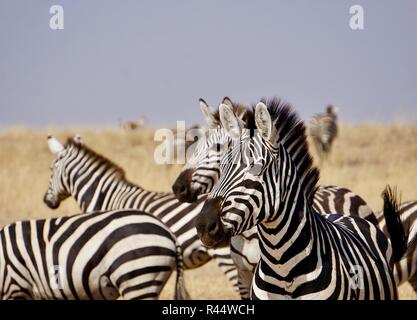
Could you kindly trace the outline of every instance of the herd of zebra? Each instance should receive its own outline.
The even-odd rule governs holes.
[[[192,153],[172,187],[173,194],[149,191],[127,180],[123,169],[88,147],[78,135],[63,144],[52,136],[48,136],[48,147],[55,156],[44,201],[48,207],[55,209],[68,197],[73,197],[83,214],[40,220],[21,221],[4,226],[0,231],[0,299],[157,299],[172,272],[176,270],[175,299],[190,299],[184,281],[184,270],[197,268],[214,259],[243,299],[397,299],[397,285],[408,280],[417,293],[417,200],[399,204],[395,191],[388,187],[382,192],[383,208],[382,212],[373,212],[363,199],[347,188],[336,186],[318,186],[319,171],[314,166],[308,147],[306,126],[290,105],[276,98],[261,101],[250,107],[237,103],[226,97],[215,111],[202,99],[199,104],[209,130],[193,146]],[[322,150],[327,151],[337,131],[333,109],[329,108],[325,121],[314,120],[316,129],[310,131],[312,135],[323,136]],[[325,123],[330,129],[324,130],[319,123]]]

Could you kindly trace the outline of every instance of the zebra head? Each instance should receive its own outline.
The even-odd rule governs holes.
[[[183,168],[180,174],[174,183],[172,189],[178,200],[185,202],[192,202],[196,201],[199,195],[210,192],[216,182],[219,178],[220,159],[224,156],[225,152],[229,148],[232,141],[227,133],[222,126],[219,116],[219,112],[214,111],[203,99],[200,99],[200,107],[209,129],[206,133],[203,138],[199,140],[193,152],[189,157],[187,163]],[[232,109],[239,119],[239,124],[243,127],[243,120],[246,114],[246,108],[238,104],[233,104],[227,96],[223,100],[223,104]]]
[[[270,225],[280,221],[284,215],[290,213],[294,207],[305,201],[312,203],[319,175],[318,171],[312,164],[312,159],[309,153],[304,124],[289,104],[275,98],[267,102],[263,100],[256,105],[253,117],[253,123],[249,120],[247,129],[242,129],[232,111],[225,105],[220,106],[220,116],[223,127],[234,142],[221,161],[220,168],[220,177],[207,199],[196,221],[197,232],[203,242],[208,246],[217,246],[225,244],[230,237],[247,231],[256,225],[264,231],[274,227]],[[293,195],[297,195],[299,203],[294,201]]]
[[[63,145],[53,136],[49,135],[47,139],[48,147],[51,152],[55,157],[50,167],[52,172],[47,191],[44,196],[44,202],[49,208],[54,209],[58,208],[61,202],[71,195],[70,183],[68,173],[67,166],[73,156],[72,149],[73,145],[80,145],[82,142],[79,134],[72,138],[72,144]]]
[[[273,137],[273,128],[271,118],[266,107],[262,102],[256,106],[255,113],[256,130],[250,130],[242,128],[238,119],[231,108],[224,104],[220,105],[219,112],[222,125],[225,131],[233,143],[222,158],[220,164],[220,178],[214,186],[205,203],[200,214],[196,220],[196,228],[200,238],[207,247],[215,247],[227,245],[231,237],[250,229],[263,220],[267,220],[270,207],[274,208],[275,192],[274,187],[269,182],[274,175],[276,167],[274,165],[277,152],[271,141]]]

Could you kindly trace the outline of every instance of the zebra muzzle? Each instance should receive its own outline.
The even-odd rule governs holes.
[[[51,194],[46,193],[43,200],[46,205],[51,209],[57,209],[59,207],[60,203],[59,199],[50,195]]]
[[[214,248],[226,246],[230,244],[231,235],[229,231],[226,230],[220,218],[222,198],[220,196],[215,198],[206,200],[206,201],[199,215],[196,220],[195,224],[197,231],[198,235],[203,243],[205,245],[210,248]]]
[[[188,169],[182,172],[181,172],[172,187],[173,192],[178,200],[182,202],[195,202],[197,199],[198,194],[197,192],[192,190],[191,187],[191,178],[193,173],[193,169]]]

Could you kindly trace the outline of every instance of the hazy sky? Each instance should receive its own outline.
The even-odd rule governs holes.
[[[387,1],[252,1],[138,1],[83,1],[79,0],[33,1],[0,0],[0,126],[19,125],[41,126],[49,124],[112,124],[118,121],[146,116],[152,124],[175,124],[175,120],[185,120],[190,124],[202,122],[197,98],[204,97],[211,105],[217,105],[223,96],[247,103],[257,102],[260,97],[277,95],[292,103],[304,118],[324,108],[325,104],[332,103],[342,108],[340,118],[345,121],[374,121],[417,120],[417,0]],[[350,8],[355,3],[364,7],[365,30],[354,31],[349,28]],[[51,30],[49,26],[49,7],[58,3],[64,7],[64,30]]]

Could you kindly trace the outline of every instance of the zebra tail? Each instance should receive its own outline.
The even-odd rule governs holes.
[[[175,297],[173,297],[177,300],[190,300],[190,297],[185,286],[184,275],[184,268],[182,250],[179,244],[177,242],[176,244],[176,278],[175,293]]]
[[[388,233],[390,236],[391,243],[393,255],[393,261],[398,262],[404,255],[407,250],[407,246],[408,236],[405,231],[399,213],[399,201],[397,196],[397,192],[396,188],[392,189],[388,184],[382,194],[382,196],[384,203],[383,211],[387,229]]]

